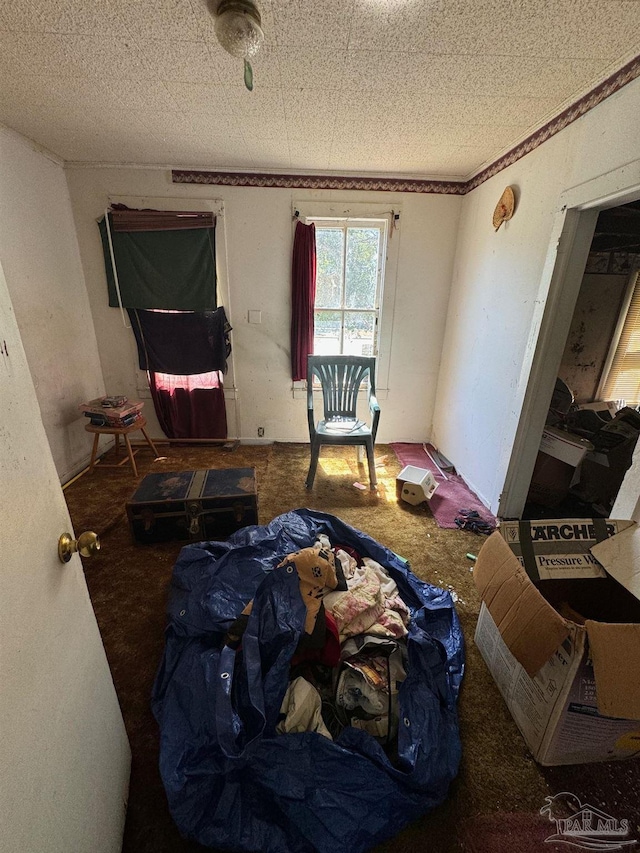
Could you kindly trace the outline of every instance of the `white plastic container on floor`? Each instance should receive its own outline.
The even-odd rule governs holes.
[[[430,470],[410,465],[404,467],[396,479],[396,492],[398,500],[402,500],[412,505],[418,505],[426,500],[430,500],[437,488],[438,484]]]

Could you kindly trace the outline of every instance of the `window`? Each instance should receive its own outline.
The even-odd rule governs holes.
[[[371,219],[313,219],[316,226],[317,275],[316,280],[314,354],[337,354],[367,356],[378,355],[380,315],[387,233],[387,220]]]
[[[315,333],[314,352],[319,355],[343,354],[376,357],[376,384],[379,401],[387,398],[393,339],[402,206],[388,202],[353,202],[292,199],[292,219],[316,226],[316,295],[314,307]],[[301,398],[306,395],[306,382],[293,382],[293,396]]]
[[[632,407],[640,404],[640,271],[636,271],[632,276],[630,291],[630,301],[617,342],[614,337],[614,346],[610,355],[610,366],[606,372],[606,379],[602,387],[601,398],[605,400],[621,400]]]

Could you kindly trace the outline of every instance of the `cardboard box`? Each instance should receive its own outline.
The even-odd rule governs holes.
[[[591,549],[593,553],[609,574],[640,600],[640,527],[634,524],[629,526],[617,535],[602,541]]]
[[[530,521],[501,521],[499,531],[531,579],[535,583],[541,580],[606,577],[606,571],[591,552],[591,547],[604,540],[619,533],[634,524],[630,521],[607,519],[546,519]]]
[[[504,539],[505,524],[483,544],[474,569],[474,578],[483,602],[474,639],[535,759],[545,766],[610,760],[640,755],[640,601],[612,577],[552,577],[534,582]],[[628,537],[633,522],[606,522],[621,530],[615,537],[592,547],[596,550],[612,546],[618,536]],[[543,528],[552,522],[529,522],[535,535],[536,525]],[[562,546],[563,538],[540,540]],[[565,559],[566,553],[560,550],[557,559]]]

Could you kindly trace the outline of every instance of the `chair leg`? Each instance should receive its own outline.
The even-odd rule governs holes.
[[[133,471],[134,477],[138,477],[138,472],[133,451],[128,434],[124,433],[124,439],[128,453],[129,458]]]
[[[377,479],[375,467],[374,446],[372,440],[367,442],[366,447],[368,462],[370,485],[370,489],[375,489],[377,483]]]
[[[319,444],[313,443],[311,445],[311,458],[310,465],[305,485],[307,489],[312,489],[317,468],[320,446]]]
[[[95,466],[99,440],[99,433],[95,433],[94,437],[89,468],[89,473],[93,473]]]
[[[160,457],[155,446],[153,442],[149,436],[145,428],[141,428],[142,433],[148,444],[151,448],[154,454],[154,456],[157,460]]]

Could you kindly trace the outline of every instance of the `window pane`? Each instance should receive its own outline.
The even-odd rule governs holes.
[[[348,227],[347,234],[345,305],[348,308],[375,309],[380,231],[376,228],[364,228]]]
[[[324,308],[342,308],[342,287],[343,265],[344,233],[342,229],[316,228],[316,250],[317,262],[316,295],[315,306]]]
[[[315,318],[314,347],[314,354],[319,355],[330,355],[341,354],[341,328],[342,312],[334,311],[315,311]]]
[[[344,348],[342,352],[346,355],[371,356],[375,355],[374,348],[375,315],[371,313],[359,312],[345,312]]]

